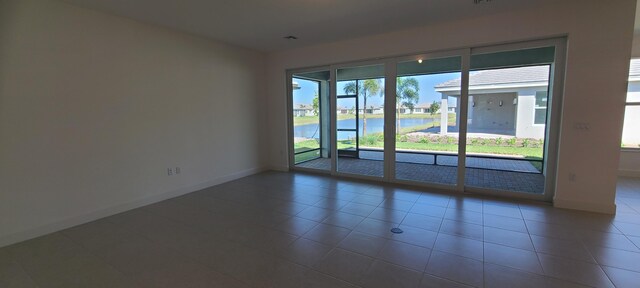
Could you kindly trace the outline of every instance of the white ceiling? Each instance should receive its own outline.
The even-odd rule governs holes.
[[[495,0],[475,5],[473,0],[63,0],[75,5],[107,12],[207,37],[228,43],[265,51],[272,51],[385,32],[442,21],[483,15],[531,7],[555,0]],[[286,40],[282,38],[288,35],[298,36],[299,40]]]

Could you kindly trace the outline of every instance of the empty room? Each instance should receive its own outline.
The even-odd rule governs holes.
[[[640,287],[640,10],[636,0],[596,1],[572,0],[353,0],[247,0],[243,1],[159,0],[0,0],[0,287],[372,287]]]

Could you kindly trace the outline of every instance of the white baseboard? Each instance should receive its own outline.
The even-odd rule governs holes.
[[[616,214],[616,203],[607,204],[588,202],[570,200],[566,200],[554,198],[553,203],[554,207],[559,208],[578,210],[601,213],[610,214]]]
[[[627,177],[631,177],[640,178],[640,171],[638,170],[630,170],[620,169],[618,172],[618,176]]]
[[[120,213],[168,199],[176,197],[230,181],[262,172],[268,169],[260,167],[245,170],[223,176],[191,186],[178,189],[160,194],[143,197],[130,201],[81,215],[73,216],[57,220],[34,228],[30,228],[19,232],[6,235],[0,237],[0,247],[2,247],[34,238],[75,226]]]

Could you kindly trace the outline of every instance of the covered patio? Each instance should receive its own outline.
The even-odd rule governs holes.
[[[520,160],[495,157],[491,158],[481,155],[467,155],[466,163],[465,186],[540,194],[544,191],[545,176],[528,160]],[[396,156],[396,179],[450,185],[455,185],[457,180],[457,167],[458,155],[451,153],[430,153],[410,151],[397,151]],[[384,166],[382,150],[363,149],[359,151],[360,158],[342,157],[337,158],[337,171],[344,173],[354,174],[377,177],[383,177]],[[331,160],[327,158],[320,158],[297,164],[297,167],[325,170],[331,170]]]

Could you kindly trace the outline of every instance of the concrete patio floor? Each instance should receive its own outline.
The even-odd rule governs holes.
[[[465,179],[465,186],[482,188],[541,194],[544,190],[545,175],[538,173],[531,173],[539,171],[527,161],[476,158],[468,157]],[[457,180],[457,156],[439,156],[437,161],[438,165],[434,165],[434,157],[430,155],[421,155],[402,153],[397,153],[396,172],[396,179],[451,185],[455,185]],[[361,151],[361,159],[340,157],[337,162],[339,172],[377,177],[383,177],[384,163],[380,152],[367,152]],[[330,170],[331,162],[329,158],[321,158],[297,164],[297,167],[325,170]],[[412,162],[405,162],[401,160],[411,157]],[[366,157],[370,159],[362,159]]]

